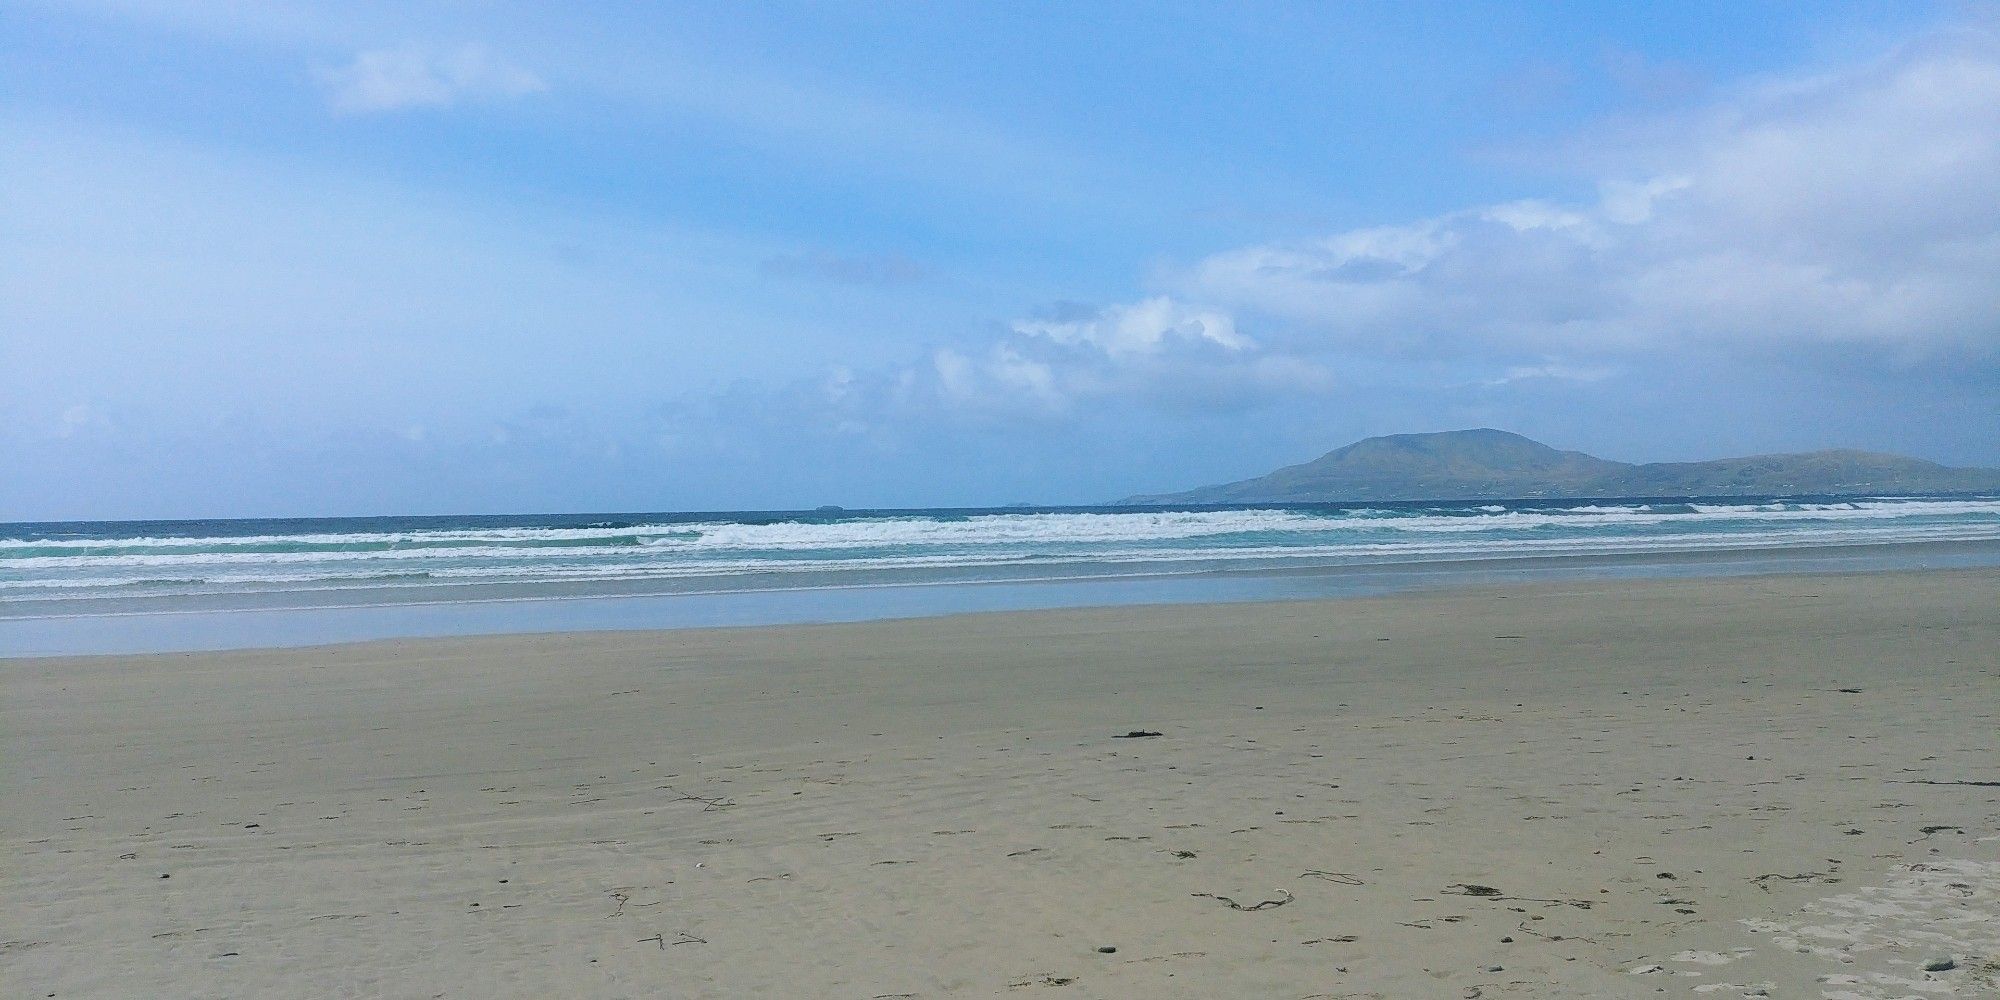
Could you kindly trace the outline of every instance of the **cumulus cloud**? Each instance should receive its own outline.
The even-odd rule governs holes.
[[[482,45],[471,43],[439,50],[414,44],[359,52],[348,65],[319,73],[331,108],[339,114],[361,114],[427,107],[447,107],[466,100],[517,98],[545,91],[548,85],[535,74],[497,56]]]
[[[895,438],[922,428],[988,423],[996,426],[1071,418],[1093,406],[1138,400],[1171,410],[1235,410],[1332,384],[1332,375],[1318,363],[1269,351],[1238,331],[1226,315],[1161,296],[1130,305],[1095,307],[1065,302],[1019,322],[988,343],[937,348],[911,363],[858,370],[846,367],[766,393],[745,388],[733,391],[730,412],[752,411],[787,426],[813,428],[819,433],[858,438]]]
[[[1215,254],[1188,268],[1180,294],[1210,307],[1291,320],[1323,344],[1349,349],[1588,354],[1695,347],[1767,352],[1842,345],[1923,358],[1956,351],[2000,352],[2000,40],[1991,29],[1970,28],[1913,44],[1870,66],[1811,79],[1767,82],[1689,118],[1599,140],[1589,158],[1624,169],[1601,179],[1592,202],[1526,200],[1291,243],[1245,247]]]
[[[1025,404],[1046,412],[1061,412],[1081,402],[1104,397],[1148,397],[1160,402],[1211,407],[1238,407],[1274,392],[1327,384],[1331,375],[1310,361],[1269,352],[1238,330],[1229,315],[1162,296],[1128,304],[1096,308],[1067,304],[1013,324],[1010,335],[981,352],[937,351],[923,373],[941,401],[961,406],[1000,407]]]
[[[985,344],[940,348],[919,361],[795,387],[784,402],[812,426],[859,436],[944,413],[1013,419],[1063,417],[1102,400],[1138,400],[1160,408],[1216,410],[1392,384],[1418,391],[1578,389],[1642,371],[1652,362],[1699,366],[1716,357],[1794,362],[1829,355],[1908,363],[1971,358],[1978,367],[2000,355],[2000,36],[1978,26],[1917,41],[1867,66],[1808,79],[1764,80],[1696,112],[1627,126],[1570,150],[1593,197],[1518,199],[1427,218],[1215,253],[1161,279],[1170,292],[1111,306],[1060,304],[1012,322]],[[851,280],[876,277],[873,268],[802,257],[782,269]]]
[[[1235,330],[1233,318],[1217,311],[1193,309],[1170,298],[1162,296],[1127,305],[1114,306],[1089,315],[1017,321],[1013,326],[1015,334],[1073,348],[1087,348],[1118,359],[1155,355],[1177,346],[1211,344],[1230,351],[1243,351],[1255,345]]]

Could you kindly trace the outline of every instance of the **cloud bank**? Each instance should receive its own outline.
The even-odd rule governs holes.
[[[2000,357],[2000,33],[1977,25],[1920,39],[1870,64],[1822,77],[1762,80],[1694,113],[1606,130],[1562,150],[1567,166],[1585,165],[1590,199],[1524,199],[1305,239],[1227,249],[1166,272],[1162,294],[1127,304],[1018,321],[985,351],[939,351],[932,365],[941,401],[988,408],[1002,398],[1050,411],[1091,396],[1129,394],[1190,403],[1242,405],[1242,393],[1324,392],[1344,384],[1330,372],[1356,361],[1446,363],[1483,372],[1468,384],[1497,385],[1529,379],[1595,382],[1646,359],[1721,359],[1810,365],[1834,357],[1903,366],[1951,360],[1990,369]]]
[[[2000,348],[2000,40],[1990,31],[1969,29],[1923,41],[1857,71],[1814,79],[1767,82],[1690,118],[1603,137],[1580,150],[1582,158],[1626,167],[1597,180],[1595,201],[1524,200],[1292,243],[1244,247],[1214,254],[1186,269],[1180,292],[1198,301],[1293,322],[1309,343],[1392,352],[1533,353],[1591,356],[1686,348],[1764,354],[1837,346],[1881,349],[1905,360],[1966,351],[1990,357]]]

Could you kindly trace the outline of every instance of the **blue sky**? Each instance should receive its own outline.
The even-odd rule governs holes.
[[[1370,434],[1492,424],[1610,457],[1660,461],[1842,445],[1900,451],[1958,464],[2000,465],[2000,26],[1991,6],[1934,4],[916,4],[614,5],[22,3],[0,13],[0,519],[1085,502],[1256,474]]]

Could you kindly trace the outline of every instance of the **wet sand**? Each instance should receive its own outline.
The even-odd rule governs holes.
[[[2000,974],[2000,570],[1628,582],[1592,581],[1334,601],[1030,612],[846,625],[412,640],[305,649],[0,661],[0,837],[7,855],[0,980],[8,996],[1340,997],[1994,996]]]

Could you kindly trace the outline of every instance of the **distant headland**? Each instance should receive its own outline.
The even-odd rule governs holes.
[[[1457,431],[1372,437],[1260,477],[1172,493],[1136,495],[1119,502],[1130,505],[1561,497],[1604,497],[1902,494],[2000,490],[2000,470],[1950,467],[1905,456],[1850,450],[1764,455],[1696,462],[1635,464],[1603,459],[1576,451],[1559,450],[1512,432],[1483,428]]]

